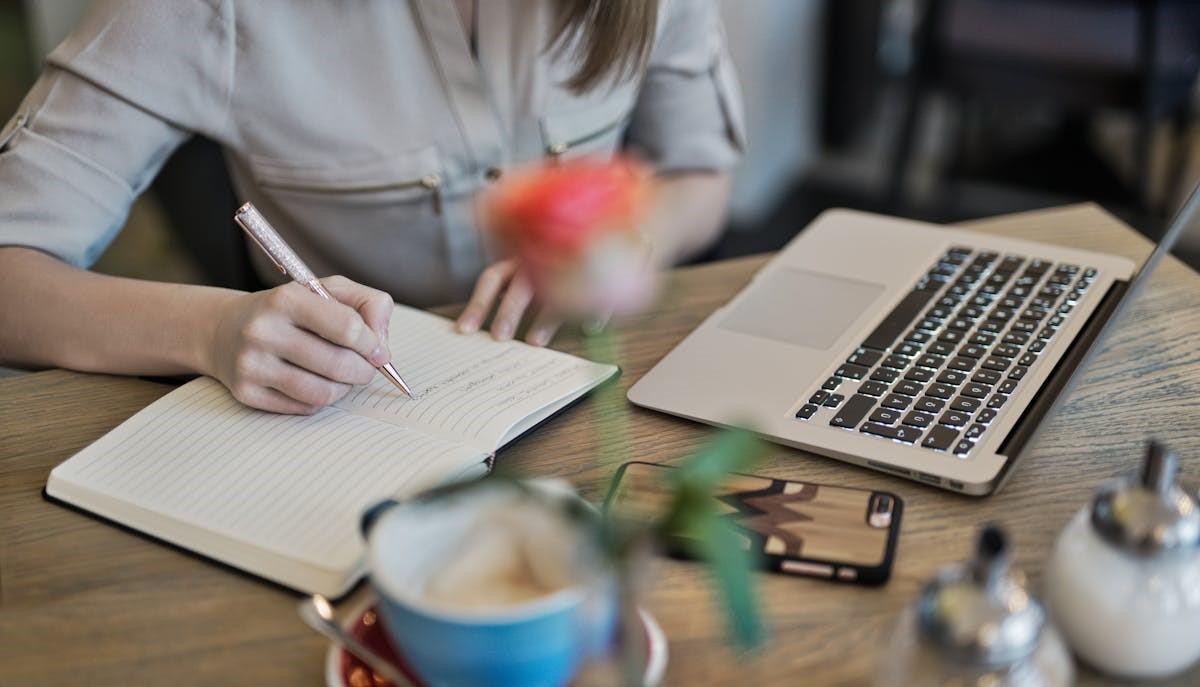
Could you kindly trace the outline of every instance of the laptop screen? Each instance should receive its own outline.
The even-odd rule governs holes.
[[[1181,254],[1200,255],[1200,185],[1197,185],[1183,204],[1158,242],[1154,250],[1133,276],[1125,292],[1112,309],[1104,324],[1096,334],[1067,381],[1052,398],[1051,404],[1046,413],[1030,432],[1017,432],[1025,436],[1013,437],[1016,441],[1015,451],[1019,453],[1032,444],[1062,401],[1067,398],[1097,352],[1103,349],[1106,339],[1118,324],[1127,307],[1138,298],[1139,294],[1155,270],[1167,256],[1176,251]],[[1001,453],[1006,453],[1002,445]]]

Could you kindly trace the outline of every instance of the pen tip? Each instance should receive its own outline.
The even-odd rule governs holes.
[[[379,369],[389,380],[411,398],[415,398],[413,392],[401,377],[390,362],[383,364]]]

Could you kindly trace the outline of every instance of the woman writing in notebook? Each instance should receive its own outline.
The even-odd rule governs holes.
[[[731,167],[743,149],[740,106],[714,0],[435,0],[342,2],[113,0],[95,3],[79,29],[50,55],[45,72],[0,134],[0,364],[144,375],[205,374],[218,378],[246,405],[285,413],[310,413],[374,377],[376,365],[389,359],[386,329],[393,299],[421,307],[470,298],[458,326],[465,333],[486,327],[497,340],[511,338],[524,318],[529,343],[545,345],[559,326],[554,313],[538,307],[526,275],[494,253],[475,225],[474,201],[509,166],[550,158],[613,153],[624,144],[651,163],[663,181],[656,218],[645,230],[662,265],[690,256],[713,241],[723,220]],[[120,228],[135,196],[145,189],[171,152],[194,133],[221,143],[239,196],[254,203],[317,274],[345,274],[323,280],[338,302],[323,301],[294,282],[256,293],[123,279],[86,271]],[[258,275],[279,285],[283,279],[253,250]]]

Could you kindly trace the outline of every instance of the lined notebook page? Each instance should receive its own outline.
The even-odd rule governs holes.
[[[516,341],[497,343],[485,333],[466,336],[457,333],[449,319],[397,305],[391,320],[389,345],[395,365],[416,396],[412,400],[381,378],[354,390],[336,405],[352,412],[423,430],[451,440],[474,445],[487,452],[500,448],[510,430],[543,413],[550,406],[562,405],[615,373],[616,367],[594,363],[553,350],[532,347]]]
[[[211,535],[245,544],[312,566],[345,572],[357,567],[362,551],[357,521],[365,508],[384,497],[407,494],[481,470],[483,457],[478,451],[415,431],[329,408],[309,418],[262,413],[242,406],[216,381],[204,377],[175,390],[54,470],[46,490],[53,495],[154,535],[296,587],[305,587],[288,579],[288,571],[261,570],[214,545],[211,550],[198,546],[180,525],[196,528],[211,542]]]

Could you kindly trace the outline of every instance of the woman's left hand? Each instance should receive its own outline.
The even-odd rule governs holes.
[[[482,329],[490,313],[494,310],[489,329],[494,339],[502,341],[513,338],[526,312],[537,310],[525,335],[525,341],[531,345],[542,346],[548,344],[562,323],[561,319],[540,304],[535,302],[533,286],[528,275],[521,270],[517,259],[507,259],[493,264],[486,268],[478,278],[469,302],[457,321],[458,330],[463,333],[472,333]]]

